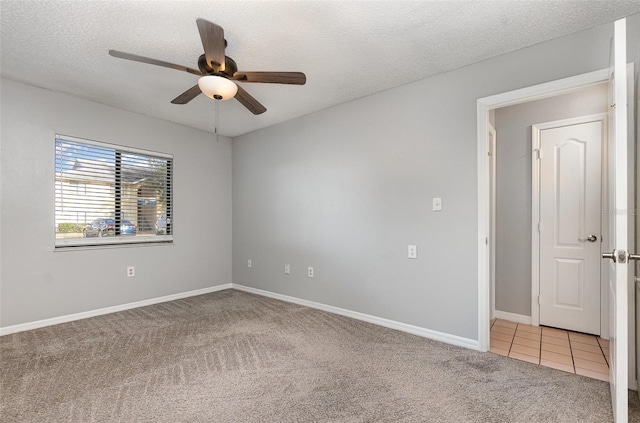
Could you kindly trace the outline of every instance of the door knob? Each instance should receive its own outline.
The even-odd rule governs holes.
[[[624,263],[628,260],[640,260],[640,255],[634,254],[628,254],[623,250],[615,250],[610,253],[602,253],[602,259],[610,259],[615,262]]]
[[[584,242],[586,241],[591,242],[596,242],[597,240],[597,236],[595,235],[590,235],[590,236],[584,239],[579,238],[579,241]]]

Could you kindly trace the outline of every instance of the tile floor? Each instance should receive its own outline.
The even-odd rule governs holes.
[[[605,381],[609,381],[609,341],[595,336],[547,327],[526,325],[495,318],[491,321],[490,340],[490,351],[494,353],[541,365],[548,367]]]

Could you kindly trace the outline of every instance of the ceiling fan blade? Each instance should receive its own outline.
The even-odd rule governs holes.
[[[115,50],[109,50],[109,54],[114,57],[129,60],[160,66],[187,72],[195,75],[202,76],[203,74],[199,70],[193,69],[188,67],[167,62],[137,55],[119,51]]]
[[[238,90],[235,96],[236,99],[244,106],[255,115],[263,114],[267,109],[253,97],[242,88],[243,87],[238,86]]]
[[[198,85],[195,85],[171,101],[171,103],[176,104],[185,104],[187,103],[196,97],[200,94],[201,94],[201,91]]]
[[[306,82],[306,75],[301,72],[236,72],[231,79],[237,80],[243,82],[273,83],[285,84],[304,85]]]
[[[207,63],[217,71],[221,71],[225,70],[225,47],[224,32],[223,28],[215,24],[204,19],[200,18],[196,20],[203,46]]]

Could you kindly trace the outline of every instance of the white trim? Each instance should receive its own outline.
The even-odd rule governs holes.
[[[478,341],[432,330],[387,319],[336,307],[254,288],[236,284],[229,283],[222,285],[180,293],[109,307],[16,325],[4,327],[0,327],[0,336],[59,324],[136,308],[229,289],[234,289],[305,306],[344,316],[423,337],[458,346],[478,350]]]
[[[537,100],[555,96],[561,93],[565,94],[588,86],[608,81],[609,73],[608,68],[558,80],[503,93],[478,99],[478,102],[490,107],[486,111],[498,108]]]
[[[144,242],[136,243],[138,242],[120,243],[113,244],[91,245],[79,245],[55,246],[53,250],[56,253],[63,253],[75,251],[85,251],[94,250],[115,249],[132,248],[141,247],[161,247],[159,246],[171,247],[175,245],[175,241],[161,241],[159,242]],[[76,238],[80,240],[84,238]]]
[[[68,315],[5,327],[0,327],[0,336],[8,335],[14,333],[55,325],[88,318],[117,312],[150,305],[201,295],[232,288],[232,283],[190,291],[129,303]]]
[[[603,133],[601,139],[601,220],[599,238],[608,239],[608,225],[605,225],[603,212],[607,197],[606,153],[608,144],[607,139],[607,112],[535,124],[532,125],[532,213],[531,229],[532,233],[531,266],[531,320],[533,325],[538,326],[540,322],[540,305],[538,298],[540,291],[540,232],[538,228],[540,221],[540,156],[541,146],[540,134],[542,130],[593,122],[601,122]],[[608,317],[608,307],[604,307],[601,300],[600,311],[600,322]],[[600,282],[600,292],[602,296],[602,285],[609,278],[603,279],[601,269]],[[602,335],[602,325],[600,325],[600,335]],[[602,250],[602,241],[600,244]]]
[[[477,172],[478,208],[478,236],[477,240],[478,258],[478,351],[487,352],[489,345],[490,300],[490,249],[485,240],[489,236],[490,228],[488,228],[490,211],[489,188],[486,154],[488,118],[488,113],[490,109],[490,103],[485,103],[485,99],[478,99],[477,104]]]
[[[478,350],[478,341],[428,329],[395,321],[374,316],[341,308],[311,301],[272,292],[233,283],[231,288],[283,301],[300,305],[344,316],[374,324],[442,342],[471,349]]]
[[[540,258],[539,250],[540,240],[540,210],[539,206],[540,188],[540,147],[539,132],[532,124],[532,177],[531,181],[532,187],[532,200],[531,213],[532,217],[531,232],[531,242],[532,246],[531,255],[531,316],[532,324],[538,326],[539,324],[539,318],[540,306],[539,302]]]
[[[608,113],[604,112],[603,113],[599,113],[570,118],[547,122],[531,125],[536,128],[538,131],[547,129],[551,129],[565,126],[569,126],[578,124],[594,122],[603,121],[605,122],[604,128],[606,129],[606,120],[608,116]]]
[[[490,308],[491,313],[490,318],[495,318],[496,307],[495,302],[496,263],[496,220],[497,200],[496,196],[497,182],[496,176],[497,152],[497,134],[493,125],[489,122],[487,122],[488,133],[491,134],[491,140],[487,142],[487,150],[492,153],[488,160],[489,162],[488,176],[490,183],[490,204],[489,223],[490,233],[488,238],[490,259],[489,268],[490,285],[491,289],[490,298],[491,303]]]
[[[534,86],[482,98],[477,100],[477,178],[478,200],[478,237],[477,241],[478,255],[478,350],[487,351],[489,344],[490,296],[490,250],[484,241],[489,235],[490,230],[488,226],[490,209],[489,192],[489,186],[486,155],[488,112],[493,109],[548,97],[562,93],[569,92],[586,86],[608,81],[609,69],[596,71]]]
[[[496,310],[494,317],[500,319],[506,320],[517,323],[532,325],[532,317],[524,315]],[[534,325],[537,326],[539,325]]]
[[[55,238],[55,251],[72,251],[77,247],[97,247],[129,245],[160,244],[170,244],[174,242],[173,235],[152,235],[150,236],[125,236],[119,237],[111,236],[103,238]]]

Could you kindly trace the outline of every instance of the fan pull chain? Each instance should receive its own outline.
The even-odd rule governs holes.
[[[219,142],[218,126],[219,124],[219,105],[220,101],[218,100],[216,100],[214,101],[215,105],[215,127],[216,141]]]

